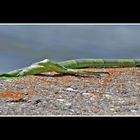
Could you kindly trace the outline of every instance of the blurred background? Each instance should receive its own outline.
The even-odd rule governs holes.
[[[19,68],[27,66],[35,62],[48,58],[57,61],[61,61],[69,59],[86,58],[114,58],[112,59],[119,58],[140,58],[140,25],[81,25],[39,25],[21,25],[15,24],[17,25],[0,25],[0,73],[7,72]]]

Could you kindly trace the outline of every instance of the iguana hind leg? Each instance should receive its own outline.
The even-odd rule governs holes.
[[[72,74],[80,74],[93,75],[107,74],[110,74],[107,72],[98,72],[88,71],[77,69],[67,69],[66,72],[63,73]]]

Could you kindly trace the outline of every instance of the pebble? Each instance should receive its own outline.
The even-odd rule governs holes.
[[[66,91],[78,91],[71,88],[67,88]]]
[[[57,99],[57,101],[63,102],[65,100],[63,99]]]
[[[71,106],[73,104],[68,102],[67,102],[66,101],[65,106]]]
[[[114,108],[110,108],[111,112],[112,111],[116,110]]]
[[[136,85],[140,86],[140,83],[136,83]]]
[[[93,94],[86,92],[88,93],[85,92],[81,94],[84,95],[91,95]]]
[[[111,99],[112,97],[113,96],[106,94],[107,95],[103,95],[108,99]]]
[[[135,110],[131,110],[131,112],[136,113],[134,112],[138,112]]]

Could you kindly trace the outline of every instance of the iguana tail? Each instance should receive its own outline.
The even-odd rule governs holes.
[[[60,62],[57,63],[67,68],[79,68],[94,67],[139,67],[140,65],[140,59],[77,59],[73,60],[69,60]]]

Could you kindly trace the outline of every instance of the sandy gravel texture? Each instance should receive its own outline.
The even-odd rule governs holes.
[[[110,75],[93,76],[81,75],[66,75],[55,73],[45,73],[37,75],[28,76],[9,81],[0,81],[0,115],[11,115],[27,115],[31,116],[35,115],[55,116],[59,115],[60,116],[101,116],[108,115],[106,116],[119,115],[140,115],[140,68],[89,68],[84,70],[101,71],[106,71],[110,73]]]

